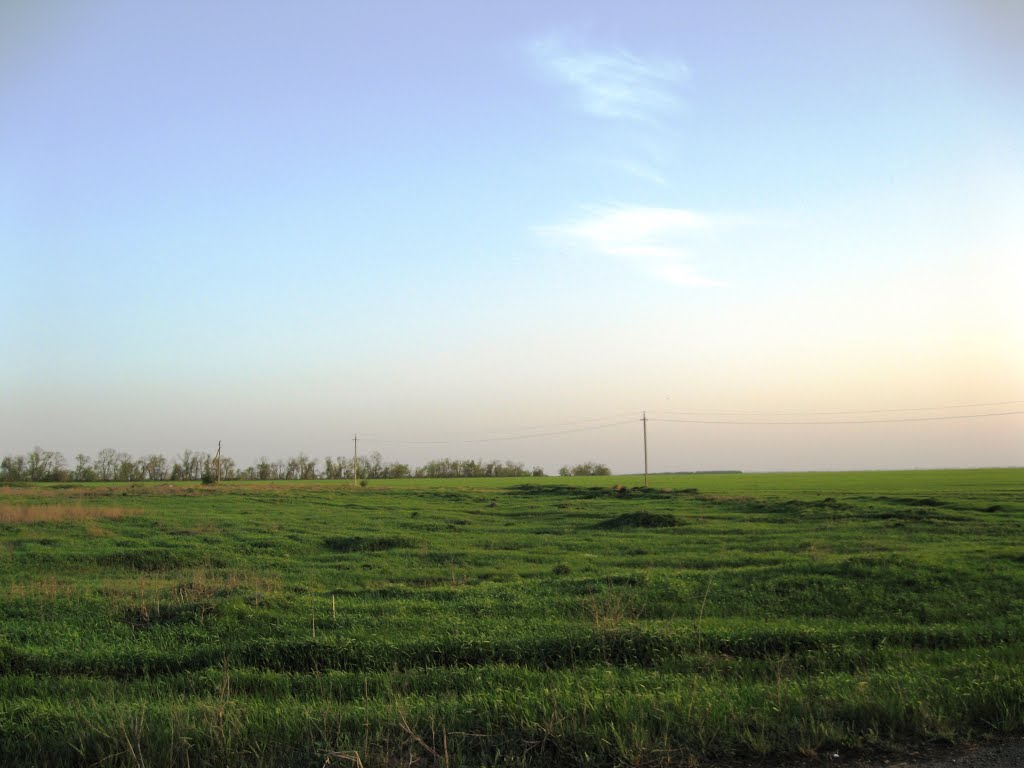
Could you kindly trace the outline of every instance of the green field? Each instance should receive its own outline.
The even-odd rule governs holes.
[[[898,749],[1024,732],[1024,469],[909,472],[656,476],[646,492],[637,477],[393,481],[357,489],[331,482],[31,485],[0,488],[0,765],[291,766],[357,765],[654,766]]]

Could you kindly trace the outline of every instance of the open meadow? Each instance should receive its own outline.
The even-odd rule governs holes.
[[[111,483],[0,486],[0,765],[204,766],[444,765],[531,766],[660,766],[882,752],[1024,732],[1024,469],[902,472],[652,476],[649,490],[638,477],[379,481],[357,489],[343,482]]]

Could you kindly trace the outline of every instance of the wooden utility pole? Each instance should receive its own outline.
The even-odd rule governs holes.
[[[222,475],[221,452],[221,441],[218,441],[218,446],[216,458],[217,476],[217,480],[219,483],[222,479]]]
[[[646,413],[644,410],[642,419],[643,425],[644,458],[644,487],[648,488],[648,462],[647,439],[647,422]]]
[[[357,435],[354,435],[354,457],[353,462],[354,482],[354,486],[358,486],[358,439]]]

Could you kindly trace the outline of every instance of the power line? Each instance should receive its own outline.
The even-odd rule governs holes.
[[[609,423],[548,432],[470,439],[437,440],[429,441],[415,441],[380,439],[374,438],[369,440],[364,436],[363,441],[381,444],[406,445],[436,445],[469,444],[509,441],[558,436],[567,434],[592,431],[636,423],[636,418]]]
[[[770,426],[807,425],[843,425],[893,423],[915,422],[970,419],[1018,415],[1024,415],[1024,411],[1009,411],[996,413],[974,414],[965,414],[924,417],[913,417],[888,419],[846,420],[776,421],[730,421],[686,419],[656,419],[648,418],[648,421],[675,423],[725,425],[761,425]]]
[[[1011,400],[998,402],[924,407],[894,408],[863,410],[823,411],[728,411],[648,411],[652,413],[686,416],[694,416],[698,415],[709,416],[815,416],[852,415],[882,413],[891,413],[914,412],[972,408],[993,407],[1022,404],[1024,400]]]
[[[733,426],[786,426],[853,425],[961,420],[1024,415],[1022,410],[990,413],[867,419],[844,419],[770,420],[741,420],[654,418],[645,414],[638,418],[619,419],[626,414],[582,419],[547,426],[567,426],[571,428],[540,431],[528,431],[544,427],[524,427],[519,434],[495,435],[485,437],[454,438],[439,440],[407,440],[363,435],[364,442],[381,445],[420,446],[469,445],[546,438],[602,430],[642,422],[646,432],[646,422]],[[917,412],[933,410],[989,407],[1024,403],[1024,399],[1003,402],[948,406],[817,412],[729,412],[725,411],[693,412],[658,411],[653,413],[676,415],[728,415],[743,416],[762,415],[789,416],[796,415],[819,416]],[[617,420],[606,423],[592,423],[606,421],[613,418]]]
[[[571,421],[559,422],[509,429],[494,429],[490,432],[531,432],[537,430],[549,430],[561,427],[572,427],[617,419],[618,420],[634,416],[634,410],[605,416],[579,419]],[[364,433],[363,438],[378,442],[409,442],[397,438],[393,439],[379,433]],[[424,441],[427,442],[462,442],[457,439],[442,441]],[[477,438],[467,438],[468,442]],[[501,440],[507,438],[499,436]],[[487,439],[499,439],[497,438],[483,438]],[[514,439],[510,437],[506,439]]]

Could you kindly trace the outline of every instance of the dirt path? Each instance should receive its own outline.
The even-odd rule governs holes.
[[[827,760],[829,768],[1024,768],[1024,738],[1012,738],[992,741],[969,747],[926,750],[904,757],[868,759],[853,759],[844,762],[842,755],[830,755]]]
[[[881,755],[874,757],[836,753],[821,753],[816,757],[804,760],[772,762],[768,761],[709,763],[709,767],[728,768],[1024,768],[1024,737],[995,739],[967,747],[942,747],[926,748],[898,755]]]

